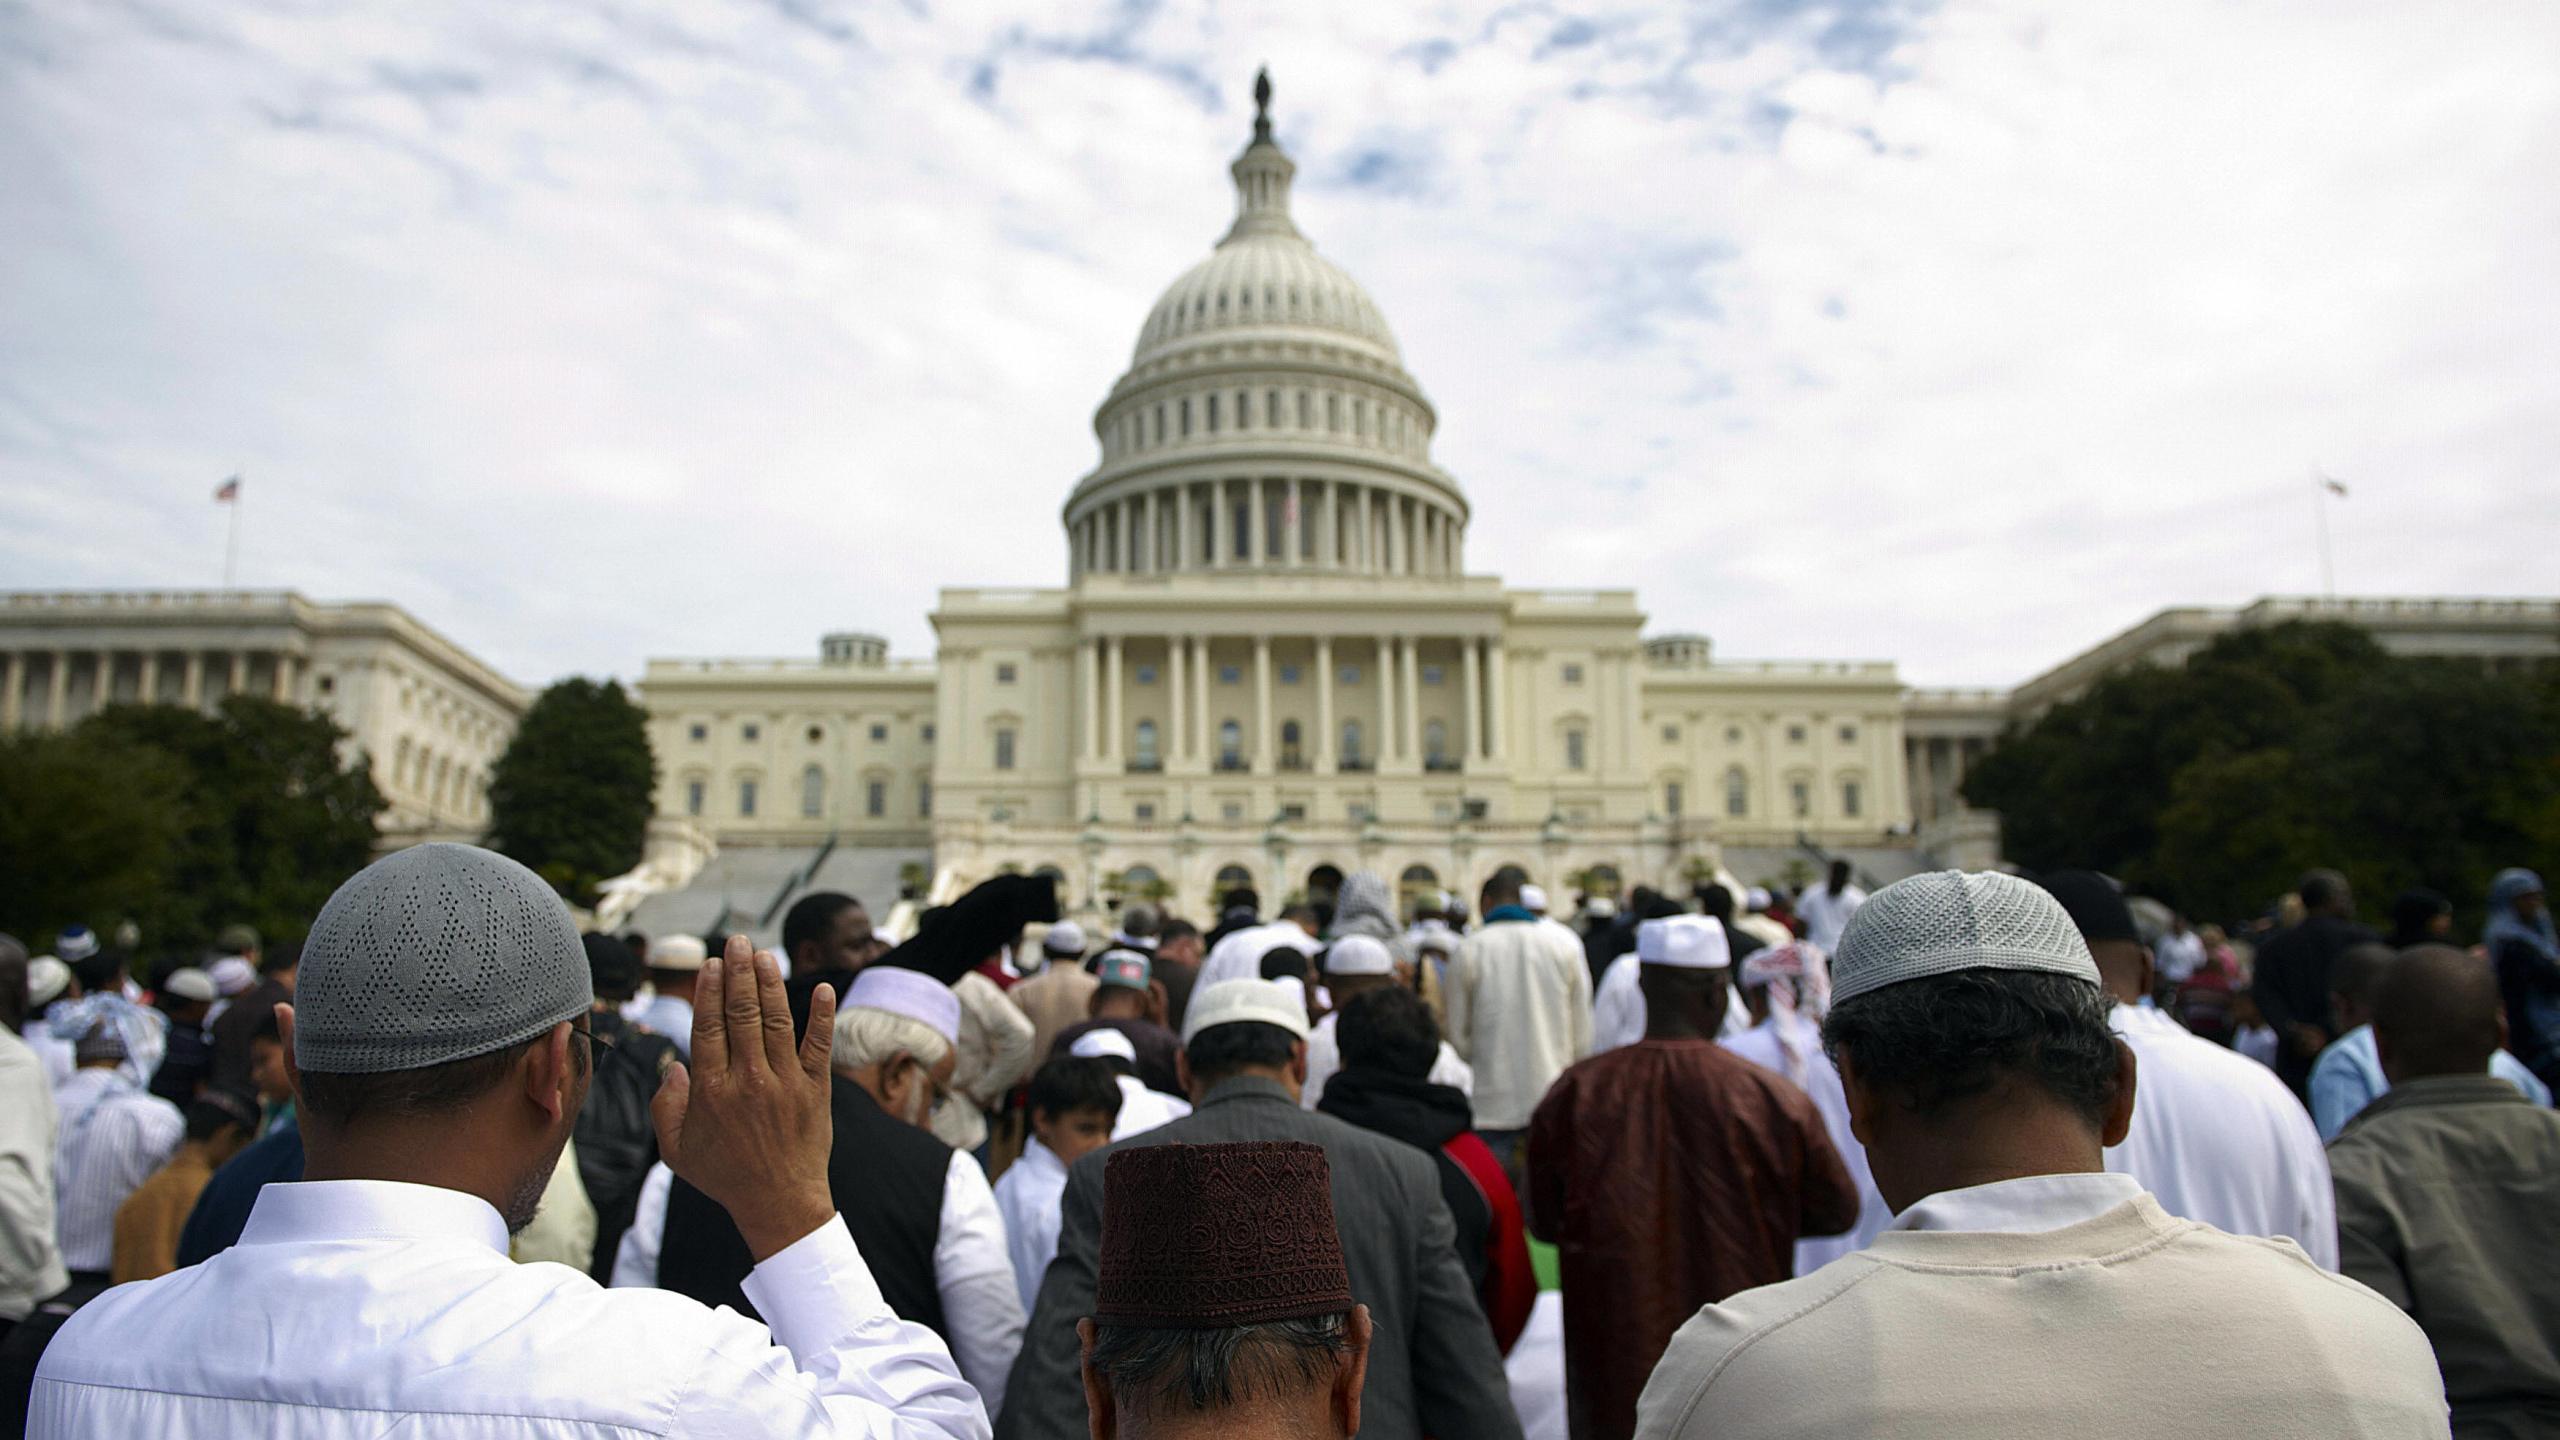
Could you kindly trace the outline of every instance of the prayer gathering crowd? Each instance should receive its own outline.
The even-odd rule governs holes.
[[[65,927],[42,956],[0,935],[0,1418],[35,1437],[1234,1436],[1514,1440],[1761,1436],[2523,1436],[2560,1430],[2560,944],[2534,873],[2499,874],[2474,945],[2441,895],[2400,896],[2388,936],[2362,926],[2346,880],[2319,869],[2237,940],[2092,873],[1925,873],[1864,893],[1844,862],[1799,894],[1701,883],[1692,896],[1579,894],[1563,917],[1517,868],[1411,911],[1378,874],[1349,874],[1321,909],[1230,890],[1208,930],[1140,902],[1092,927],[1061,917],[1049,878],[1002,875],[887,932],[854,896],[814,893],[790,908],[771,953],[742,938],[592,934],[532,871],[487,849],[426,843],[348,877],[294,944],[236,927],[139,975],[130,937]]]

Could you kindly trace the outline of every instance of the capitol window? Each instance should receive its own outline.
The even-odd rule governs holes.
[[[1664,725],[1661,729],[1662,740],[1666,743],[1675,744],[1680,740],[1680,728],[1676,725]]]
[[[1158,678],[1157,667],[1151,662],[1135,666],[1135,684],[1142,686],[1154,686]]]
[[[1684,798],[1683,787],[1679,782],[1667,782],[1664,787],[1664,811],[1667,817],[1677,819],[1682,815]]]
[[[1235,410],[1237,429],[1244,430],[1252,428],[1250,397],[1249,392],[1239,391],[1235,397]]]
[[[1341,762],[1345,768],[1363,768],[1365,764],[1362,752],[1363,729],[1358,720],[1346,720],[1341,726]]]
[[[1787,739],[1790,744],[1804,744],[1807,739],[1807,728],[1801,724],[1788,726]]]
[[[696,723],[689,726],[688,737],[690,741],[699,743],[707,740],[708,727],[704,724]]]
[[[1566,768],[1575,771],[1581,771],[1587,768],[1587,744],[1586,733],[1578,728],[1567,730],[1564,735]]]
[[[1584,676],[1583,666],[1578,663],[1565,663],[1562,668],[1562,681],[1566,684],[1579,684],[1583,682]]]
[[[1844,724],[1839,727],[1838,735],[1841,744],[1852,744],[1856,742],[1858,733],[1855,725]]]
[[[1297,427],[1303,430],[1312,428],[1311,394],[1305,390],[1300,390],[1297,394]]]
[[[1420,684],[1424,686],[1442,686],[1445,681],[1445,667],[1435,664],[1420,666]]]
[[[1738,766],[1728,770],[1725,780],[1725,806],[1728,817],[1741,817],[1747,814],[1749,798],[1749,780],[1746,772]]]
[[[1241,681],[1241,670],[1239,666],[1231,665],[1221,665],[1218,672],[1220,685],[1239,685]]]
[[[1017,667],[1010,663],[999,663],[995,668],[995,683],[1009,685],[1017,682]]]
[[[747,723],[742,726],[742,737],[745,741],[754,742],[760,740],[760,725],[753,723]]]
[[[1149,802],[1138,802],[1133,807],[1133,817],[1136,822],[1142,824],[1154,822],[1156,816],[1156,806]]]
[[[1284,664],[1279,667],[1279,684],[1286,686],[1295,686],[1301,684],[1301,668],[1294,664]]]
[[[1179,401],[1179,434],[1184,437],[1189,437],[1192,429],[1192,407],[1190,399],[1186,397]]]
[[[1243,808],[1241,803],[1229,801],[1222,804],[1221,811],[1221,819],[1228,822],[1237,822],[1243,819]]]
[[[929,818],[932,813],[932,783],[930,777],[920,775],[917,782],[918,788],[918,815],[922,818]]]
[[[1167,424],[1166,407],[1160,403],[1155,406],[1155,439],[1158,444],[1164,443],[1167,433]]]
[[[870,726],[868,732],[870,741],[874,743],[884,743],[888,738],[888,727],[884,724],[875,723]]]
[[[738,783],[738,813],[741,818],[753,818],[756,813],[758,785],[753,778],[742,778]]]
[[[1860,815],[1862,802],[1861,786],[1857,780],[1844,780],[1841,784],[1841,809],[1844,816],[1855,818]]]
[[[1329,394],[1326,398],[1326,427],[1328,431],[1339,433],[1342,428],[1339,397]]]
[[[1231,771],[1243,769],[1240,723],[1232,718],[1222,722],[1218,731],[1218,769]]]
[[[935,738],[935,726],[928,723],[921,727],[920,736],[925,743],[932,743]]]
[[[1219,395],[1214,392],[1205,397],[1205,430],[1209,433],[1215,433],[1219,430],[1220,412]]]
[[[824,736],[823,727],[816,725],[810,725],[806,731],[806,738],[809,743],[814,744],[821,743]]]
[[[1790,803],[1792,815],[1800,820],[1810,816],[1810,784],[1800,779],[1790,783]]]
[[[1739,744],[1743,738],[1741,728],[1737,726],[1728,726],[1725,735],[1725,739],[1728,744]]]
[[[1282,423],[1282,412],[1281,391],[1274,389],[1267,392],[1266,399],[1266,425],[1270,428],[1279,428]]]
[[[701,779],[687,781],[686,792],[686,813],[690,816],[698,817],[702,815],[706,797],[706,785]]]
[[[817,817],[823,813],[824,805],[825,775],[820,766],[812,765],[805,769],[802,778],[801,812],[804,817]]]
[[[1141,720],[1135,725],[1132,764],[1135,769],[1152,771],[1161,768],[1159,730],[1153,720]]]
[[[875,779],[868,782],[866,788],[865,813],[869,818],[880,818],[885,816],[887,805],[887,781]]]
[[[1361,667],[1356,664],[1346,664],[1339,667],[1338,676],[1339,683],[1344,686],[1357,686],[1361,681]]]
[[[1001,771],[1009,771],[1015,768],[1016,732],[1009,728],[994,731],[994,768]]]

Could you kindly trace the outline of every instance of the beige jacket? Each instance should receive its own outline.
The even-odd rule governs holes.
[[[961,1008],[957,1058],[949,1099],[934,1111],[930,1128],[936,1137],[964,1152],[975,1151],[989,1136],[985,1111],[999,1107],[1005,1095],[1032,1072],[1033,1021],[989,978],[971,970],[951,986]]]
[[[1467,937],[1446,970],[1446,1038],[1475,1071],[1473,1101],[1476,1125],[1482,1129],[1524,1129],[1549,1086],[1569,1066],[1592,1050],[1592,981],[1582,948],[1569,930],[1555,923],[1512,921],[1492,922]]]
[[[2430,1440],[2449,1434],[2444,1394],[2425,1335],[2395,1307],[2359,1283],[2322,1271],[2288,1241],[2233,1236],[2170,1216],[2146,1194],[2086,1222],[2043,1233],[1887,1230],[1868,1248],[1796,1280],[1744,1292],[1703,1310],[1676,1334],[1639,1402],[1638,1440],[1861,1436],[2099,1440],[2331,1440],[2335,1436]]]

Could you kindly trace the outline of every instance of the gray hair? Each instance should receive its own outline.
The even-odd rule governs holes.
[[[1349,1314],[1340,1313],[1221,1329],[1175,1329],[1098,1324],[1090,1362],[1123,1407],[1142,1414],[1223,1409],[1264,1396],[1280,1396],[1327,1379],[1350,1351]]]
[[[1133,938],[1150,939],[1159,934],[1162,924],[1161,912],[1154,904],[1139,901],[1124,908],[1120,924],[1120,933]]]
[[[901,1053],[912,1055],[927,1068],[938,1066],[953,1047],[938,1030],[905,1014],[868,1007],[848,1007],[838,1014],[833,1035],[832,1066],[840,1070],[859,1069],[886,1062]]]

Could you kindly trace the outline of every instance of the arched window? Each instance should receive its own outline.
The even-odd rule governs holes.
[[[1730,817],[1741,817],[1746,815],[1749,807],[1749,777],[1743,768],[1737,766],[1729,769],[1725,777],[1725,812]]]
[[[1343,722],[1342,727],[1340,760],[1345,767],[1362,768],[1366,763],[1362,750],[1363,728],[1360,721],[1352,719]]]
[[[1283,768],[1293,770],[1302,768],[1302,728],[1297,720],[1287,720],[1280,726],[1281,764]]]
[[[1406,868],[1400,875],[1398,886],[1403,916],[1410,917],[1422,909],[1437,909],[1442,888],[1435,871],[1428,866],[1416,864]]]
[[[1140,720],[1135,727],[1132,755],[1134,767],[1143,770],[1157,770],[1161,765],[1158,728],[1154,720]]]
[[[1449,766],[1447,725],[1444,721],[1436,718],[1424,722],[1423,737],[1426,769],[1441,769]]]
[[[824,812],[826,780],[825,773],[820,766],[812,764],[804,769],[801,779],[801,812],[804,817],[818,817]]]
[[[1238,770],[1243,768],[1241,745],[1241,728],[1238,720],[1228,719],[1220,724],[1218,732],[1218,767],[1222,770]]]

